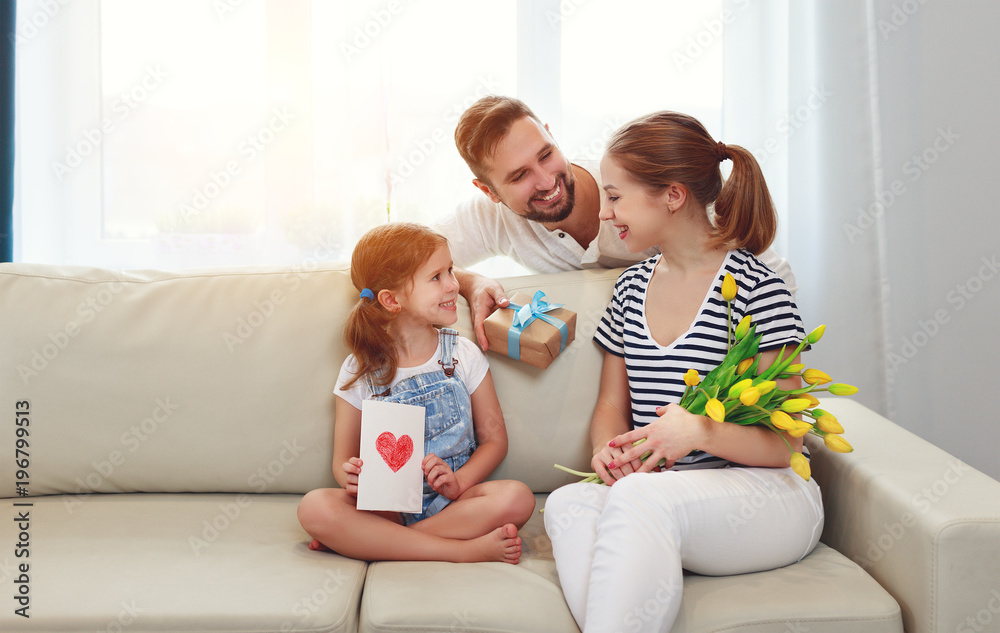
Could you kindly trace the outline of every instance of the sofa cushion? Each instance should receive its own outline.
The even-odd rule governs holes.
[[[562,596],[551,548],[538,511],[521,531],[524,553],[520,564],[488,563],[471,564],[380,562],[370,564],[363,592],[359,631],[363,633],[399,633],[420,630],[443,630],[461,632],[557,633],[579,631]],[[752,633],[808,631],[812,633],[901,633],[903,629],[899,605],[872,577],[845,556],[821,543],[810,555],[794,565],[766,572],[722,577],[685,574],[682,606],[671,633],[726,631]],[[622,630],[639,630],[642,612],[624,622]],[[536,507],[543,508],[546,495],[537,495]]]
[[[29,560],[30,618],[15,616],[12,598],[18,590],[16,570],[0,575],[0,592],[5,598],[0,617],[1,631],[199,631],[215,633],[254,631],[271,632],[298,630],[346,633],[355,631],[366,564],[333,554],[312,552],[296,517],[297,495],[202,495],[118,494],[93,496],[81,502],[66,496],[32,498],[16,510],[29,512],[30,558],[13,559],[13,565]],[[0,531],[5,545],[13,544],[9,516]]]

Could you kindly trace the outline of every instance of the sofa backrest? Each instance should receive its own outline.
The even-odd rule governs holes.
[[[249,492],[298,493],[334,484],[331,468],[336,374],[348,352],[341,337],[344,319],[358,298],[345,264],[326,264],[303,268],[239,268],[174,272],[156,271],[113,272],[108,270],[28,264],[1,264],[0,269],[0,305],[5,314],[0,329],[0,408],[8,418],[2,445],[16,447],[0,457],[0,496],[129,492]],[[616,271],[583,271],[501,280],[509,291],[544,289],[552,300],[578,312],[577,339],[545,371],[490,353],[492,371],[506,419],[510,441],[508,456],[492,478],[519,478],[541,493],[573,479],[553,468],[553,462],[588,470],[590,450],[586,434],[597,393],[602,353],[590,340],[611,293]],[[458,330],[473,338],[468,309],[462,309]]]

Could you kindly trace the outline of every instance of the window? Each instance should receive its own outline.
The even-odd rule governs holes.
[[[709,26],[722,9],[721,0],[706,3],[586,0],[521,0],[486,4],[441,0],[414,3],[401,0],[79,0],[70,4],[19,1],[17,44],[18,82],[18,260],[125,268],[297,263],[305,259],[344,260],[361,232],[388,219],[433,223],[474,192],[470,173],[454,149],[453,133],[459,114],[476,99],[491,92],[520,96],[545,120],[570,159],[598,159],[612,130],[630,118],[662,107],[691,112],[717,133],[721,122],[722,45]],[[494,262],[482,268],[495,275],[513,271]]]

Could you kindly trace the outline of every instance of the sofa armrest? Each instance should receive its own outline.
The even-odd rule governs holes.
[[[849,454],[832,453],[811,437],[812,471],[822,490],[827,520],[822,540],[862,566],[900,603],[907,632],[917,633],[995,630],[1000,622],[1000,483],[874,412],[851,400],[825,400],[822,406],[839,418],[855,451]]]

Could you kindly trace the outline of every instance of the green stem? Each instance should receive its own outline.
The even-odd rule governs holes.
[[[554,464],[554,467],[565,472],[581,477],[585,478],[589,478],[597,474],[593,472],[587,473],[575,470],[562,466],[558,464]]]

